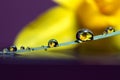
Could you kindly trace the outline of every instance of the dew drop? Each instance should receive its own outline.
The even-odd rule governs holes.
[[[17,47],[15,46],[11,46],[7,48],[9,49],[8,50],[11,52],[17,51]]]
[[[85,42],[86,41],[93,40],[93,32],[88,29],[83,29],[79,30],[76,34],[76,38],[79,42],[79,40]]]
[[[52,39],[48,41],[48,47],[52,48],[53,47],[57,47],[58,45],[58,41],[56,39]]]
[[[10,51],[6,48],[4,48],[3,51],[3,53],[6,53]]]
[[[104,30],[103,35],[109,34],[110,33],[115,32],[115,29],[114,28],[110,26],[111,27],[108,27]]]
[[[29,47],[27,47],[26,50],[31,50],[31,48]]]
[[[21,45],[20,50],[25,50],[25,48],[26,47],[22,46]]]

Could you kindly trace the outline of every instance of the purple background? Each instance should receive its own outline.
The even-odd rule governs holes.
[[[54,1],[53,3],[52,0],[0,0],[0,49],[5,48],[3,47],[7,47],[11,45],[12,45],[13,42],[16,36],[21,29],[27,24],[34,19],[43,12],[49,8],[55,5]]]

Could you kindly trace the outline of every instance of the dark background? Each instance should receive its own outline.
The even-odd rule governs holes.
[[[5,48],[3,47],[7,47],[13,44],[13,42],[18,33],[25,25],[29,23],[33,20],[39,15],[43,12],[47,10],[49,8],[56,5],[53,1],[52,3],[52,0],[0,0],[0,49]]]

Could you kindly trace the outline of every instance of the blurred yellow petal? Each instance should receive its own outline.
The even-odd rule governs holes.
[[[63,6],[72,10],[76,10],[77,9],[80,4],[81,6],[81,3],[85,0],[52,0],[57,3],[58,3],[58,4]]]
[[[105,0],[99,0],[99,3],[95,2],[97,0],[85,0],[84,4],[83,2],[82,4],[79,8],[78,13],[77,11],[78,21],[81,26],[82,24],[82,26],[90,29],[94,32],[98,34],[102,33],[100,32],[102,31],[108,26],[110,26],[108,25],[114,26],[119,23],[120,15],[120,10],[117,10],[114,14],[110,13],[112,15],[104,14],[102,13],[100,9],[101,9],[101,8],[100,6],[96,6],[101,3],[101,4],[105,2],[103,1],[107,1]],[[102,5],[102,8],[106,8],[104,7],[109,6],[111,5],[112,6],[111,2],[110,4],[106,2],[106,6],[104,3],[104,5]],[[109,10],[107,11],[106,9],[106,13],[110,12],[109,11]]]
[[[101,0],[103,1],[99,0],[95,0],[95,1],[97,5],[98,8],[99,6],[99,10],[100,10],[102,14],[109,15],[113,14],[120,8],[119,3],[120,5],[120,0]]]
[[[116,30],[120,30],[120,8],[119,4],[118,6],[120,0],[99,0],[99,1],[99,3],[94,1],[98,1],[98,0],[84,0],[84,1],[78,9],[77,15],[78,23],[83,26],[81,27],[87,28],[93,31],[95,35],[98,34],[102,34],[102,33],[106,27],[111,26],[113,26]],[[87,53],[91,55],[93,55],[90,53],[100,53],[98,52],[102,53],[102,52],[109,53],[113,54],[119,50],[117,49],[118,47],[120,51],[120,47],[119,40],[120,36],[115,36],[117,37],[113,37],[97,41],[89,42],[91,43],[81,44],[78,50],[78,52],[85,54]],[[102,44],[106,43],[109,45],[104,45]],[[111,1],[113,2],[115,3],[111,3]],[[116,3],[117,1],[118,3]],[[111,7],[112,5],[112,9]],[[116,7],[117,5],[117,9]],[[103,55],[105,54],[101,54]]]
[[[111,41],[113,44],[114,42],[114,47],[118,49],[119,51],[120,49],[120,35],[116,35],[118,36],[114,36]],[[114,25],[116,31],[119,30],[120,30],[120,17],[119,15],[117,19],[112,18],[114,19],[110,20],[112,25]]]
[[[28,47],[26,46],[35,47],[42,45],[47,45],[47,44],[49,40],[54,38],[55,39],[59,41],[57,42],[65,42],[75,40],[75,35],[78,27],[76,27],[77,25],[76,23],[78,22],[82,27],[90,29],[96,34],[102,34],[102,32],[109,25],[114,27],[115,25],[115,28],[120,30],[119,24],[120,22],[120,6],[118,5],[120,1],[117,4],[116,1],[112,4],[107,0],[52,0],[55,2],[59,4],[61,6],[57,6],[50,9],[44,13],[39,17],[28,25],[20,32],[15,41],[15,45],[18,47],[23,46]],[[119,42],[119,36],[115,36],[117,37],[106,39],[108,40],[93,41],[93,42],[80,45],[79,50],[78,47],[76,51],[81,52],[81,51],[90,53],[90,55],[92,54],[88,51],[94,51],[96,50],[97,52],[102,51],[110,51],[115,50],[113,45],[117,46],[119,49],[120,45],[118,44]],[[48,51],[54,50],[58,50],[72,48],[77,47],[74,45],[70,45],[72,46],[60,47],[51,49]],[[103,45],[102,43],[110,43],[111,46],[107,45]],[[58,56],[53,54],[51,55],[51,54],[47,56],[56,56]],[[63,54],[61,54],[62,58],[63,56]],[[64,54],[65,56],[67,55],[65,54]],[[105,48],[107,47],[108,49]],[[80,26],[79,28],[81,28]]]
[[[18,47],[23,46],[28,47],[26,46],[33,47],[37,47],[43,45],[48,45],[48,41],[51,39],[55,39],[58,40],[59,43],[61,43],[69,41],[75,40],[76,30],[77,30],[76,28],[75,13],[65,9],[61,7],[55,7],[50,9],[44,13],[39,17],[35,20],[26,26],[19,34],[16,38],[15,42],[14,44]],[[54,50],[57,50],[69,48],[73,48],[75,46],[71,45],[73,46],[68,46],[64,47],[54,48]],[[51,49],[50,49],[48,50],[53,50]]]

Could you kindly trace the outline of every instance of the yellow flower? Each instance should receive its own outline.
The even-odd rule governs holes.
[[[15,43],[14,43],[17,47],[24,46],[36,47],[42,45],[47,45],[48,40],[52,39],[52,38],[56,39],[60,42],[63,42],[75,40],[75,35],[78,29],[81,28],[86,28],[90,29],[96,34],[101,34],[107,26],[113,26],[117,29],[119,29],[120,17],[120,5],[119,7],[120,0],[54,0],[54,2],[58,3],[58,6],[53,7],[48,10],[35,20],[29,24],[20,32],[16,38]],[[119,46],[118,44],[119,39],[115,37],[115,41],[110,41],[111,39],[104,40],[96,41],[89,42],[81,45],[79,50],[81,51],[85,51],[89,49],[91,49],[91,50],[95,49],[97,50],[101,50],[105,51],[106,50],[101,47],[105,47],[103,48],[110,46],[110,45],[106,46],[107,45],[103,45],[105,41],[106,42],[110,42],[111,44],[112,45]],[[54,50],[58,50],[70,48],[74,48],[78,46],[78,45],[67,46],[65,47],[55,48],[48,51]],[[114,47],[110,47],[112,48],[108,48],[109,50]],[[95,47],[100,47],[96,49]],[[113,37],[112,40],[114,40]],[[105,43],[108,44],[110,43]],[[93,47],[93,49],[92,49],[91,48]],[[102,43],[100,42],[102,41]],[[87,45],[89,46],[86,46]]]
[[[57,3],[61,6],[67,9],[75,11],[76,10],[78,9],[76,8],[80,7],[78,6],[82,4],[84,0],[52,0]]]

